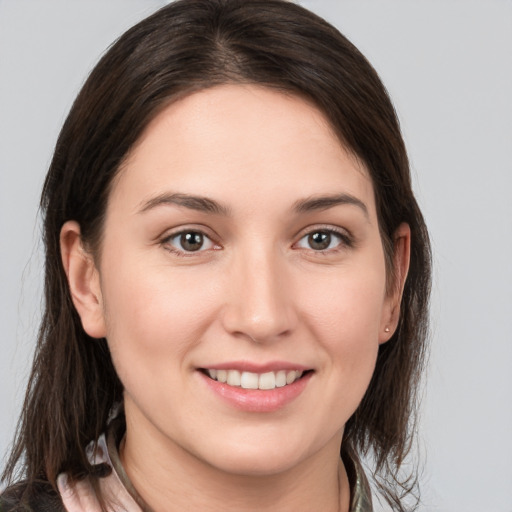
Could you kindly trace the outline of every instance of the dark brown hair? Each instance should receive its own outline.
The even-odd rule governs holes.
[[[390,341],[380,346],[375,373],[359,408],[347,424],[341,450],[356,458],[371,452],[376,464],[375,473],[383,494],[394,510],[406,510],[402,496],[412,491],[415,474],[401,479],[399,470],[410,446],[414,425],[418,384],[425,354],[430,283],[430,247],[425,225],[411,188],[408,160],[394,108],[377,74],[360,52],[331,25],[302,7],[283,0],[181,0],[168,5],[126,32],[106,53],[90,75],[77,98],[60,133],[41,197],[46,255],[45,280],[45,309],[26,397],[14,446],[3,477],[12,481],[18,465],[31,486],[40,478],[54,485],[58,473],[68,471],[75,479],[93,474],[85,453],[85,446],[104,432],[112,404],[122,400],[122,385],[115,372],[105,340],[89,339],[73,306],[60,256],[59,235],[62,225],[71,218],[80,224],[83,240],[94,252],[100,249],[104,214],[112,180],[149,121],[170,102],[191,92],[226,83],[255,83],[309,99],[328,117],[342,144],[363,161],[373,181],[381,235],[389,267],[393,251],[393,234],[402,221],[409,224],[412,234],[411,264],[403,295],[398,328]]]

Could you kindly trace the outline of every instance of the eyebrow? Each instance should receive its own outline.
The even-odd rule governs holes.
[[[144,213],[159,206],[168,205],[175,205],[207,213],[211,213],[225,216],[229,215],[229,208],[207,197],[178,193],[165,193],[159,195],[144,202],[138,212],[139,213]]]
[[[293,209],[298,213],[305,213],[313,211],[319,211],[328,209],[340,205],[352,205],[358,207],[364,214],[367,219],[369,219],[368,209],[364,202],[350,194],[343,193],[339,194],[322,196],[315,196],[297,201],[294,205]]]
[[[144,202],[138,212],[142,213],[163,205],[175,205],[206,213],[210,213],[227,216],[230,214],[230,209],[214,200],[203,196],[198,196],[180,193],[163,193]],[[315,196],[300,200],[295,202],[292,209],[297,213],[305,213],[324,210],[340,205],[352,205],[357,207],[362,210],[366,218],[370,219],[366,205],[361,200],[350,194],[343,193],[334,195],[320,196]]]

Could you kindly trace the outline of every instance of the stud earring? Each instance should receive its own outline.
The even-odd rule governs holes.
[[[386,327],[385,330],[386,333],[389,333],[390,331],[389,327]]]

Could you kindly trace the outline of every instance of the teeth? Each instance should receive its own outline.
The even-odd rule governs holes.
[[[286,385],[286,371],[282,370],[283,371],[278,371],[276,374],[275,383],[276,387],[282,387]]]
[[[243,372],[241,376],[241,387],[245,389],[258,389],[259,383],[259,381],[258,374],[253,373],[249,372]]]
[[[259,378],[259,389],[273,389],[276,387],[275,384],[275,376],[274,372],[269,372],[267,373],[261,374]]]
[[[240,387],[247,389],[271,390],[280,387],[291,384],[297,380],[302,376],[303,371],[293,370],[288,371],[282,370],[275,372],[268,372],[260,374],[249,372],[241,372],[237,370],[225,370],[207,369],[209,377],[222,383],[226,383],[231,386]]]
[[[239,371],[235,370],[228,370],[227,373],[227,384],[231,386],[240,386],[241,384],[241,374]]]

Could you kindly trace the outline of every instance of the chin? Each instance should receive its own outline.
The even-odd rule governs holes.
[[[296,436],[292,434],[288,436],[281,430],[272,433],[253,435],[248,434],[237,439],[231,436],[228,443],[217,442],[211,441],[210,446],[216,446],[215,452],[211,453],[204,459],[209,460],[209,464],[226,473],[244,476],[259,477],[270,476],[284,473],[298,466],[316,452],[322,450],[321,446],[325,444],[325,440],[312,440],[303,435]]]
[[[300,459],[296,453],[290,454],[274,450],[260,450],[256,449],[248,453],[248,450],[244,450],[244,453],[235,453],[223,456],[215,466],[225,473],[238,475],[244,477],[260,477],[271,476],[284,473],[295,467],[300,463]]]

